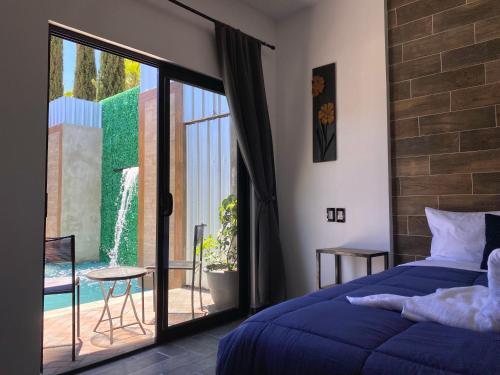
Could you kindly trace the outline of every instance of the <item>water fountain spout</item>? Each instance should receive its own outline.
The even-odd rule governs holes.
[[[135,190],[136,192],[137,180],[139,171],[139,167],[130,167],[122,170],[122,173],[120,185],[120,204],[115,225],[114,236],[114,241],[113,248],[109,250],[108,254],[110,262],[110,266],[114,267],[118,266],[118,261],[120,242],[121,242],[123,230],[126,224],[126,217],[130,207]]]

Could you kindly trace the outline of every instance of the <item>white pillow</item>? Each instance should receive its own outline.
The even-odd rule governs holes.
[[[450,212],[438,210],[426,207],[425,211],[430,229],[432,233],[431,255],[431,259],[442,260],[450,260],[472,262],[481,264],[485,243],[485,212],[461,213],[463,212]],[[488,212],[500,216],[500,211]]]

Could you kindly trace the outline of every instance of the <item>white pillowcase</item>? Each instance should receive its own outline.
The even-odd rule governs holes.
[[[485,212],[479,212],[467,213],[442,211],[426,207],[425,211],[430,229],[433,235],[431,247],[431,255],[430,259],[441,260],[450,260],[470,262],[481,264],[485,243]],[[495,215],[500,215],[500,211],[489,212]]]

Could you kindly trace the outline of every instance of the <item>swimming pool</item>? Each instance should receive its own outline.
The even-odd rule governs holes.
[[[90,302],[99,301],[103,299],[101,290],[97,281],[93,281],[85,277],[89,271],[109,267],[108,263],[93,261],[88,261],[75,264],[76,275],[80,277],[80,303],[82,304]],[[71,293],[66,294],[50,295],[44,296],[44,311],[48,311],[71,306]],[[56,277],[71,276],[71,265],[66,263],[64,264],[48,264],[45,268],[45,278]],[[117,282],[114,295],[125,291],[126,282]],[[132,293],[141,291],[137,278],[132,281]],[[113,283],[109,283],[106,287],[110,286]]]

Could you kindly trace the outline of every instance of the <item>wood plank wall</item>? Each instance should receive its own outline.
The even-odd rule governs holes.
[[[387,0],[388,22],[391,125],[393,193],[394,249],[396,264],[417,260],[429,255],[431,238],[424,212],[425,206],[454,211],[473,211],[500,210],[500,55],[500,0]]]
[[[156,265],[156,255],[157,182],[157,99],[158,93],[156,88],[141,93],[139,99],[139,165],[140,169],[138,187],[138,264],[142,266]],[[185,241],[186,236],[185,229],[185,154],[185,127],[182,121],[182,83],[172,82],[170,92],[170,171],[170,181],[174,198],[174,207],[169,226],[169,250],[170,260],[186,260]],[[170,270],[169,275],[169,289],[179,288],[185,285],[186,271]],[[146,282],[151,283],[151,279],[147,277]]]
[[[62,184],[62,163],[63,125],[57,125],[48,128],[47,164],[47,207],[46,222],[45,237],[59,237],[61,233]]]
[[[170,82],[170,186],[173,196],[173,210],[169,224],[169,260],[186,260],[188,255],[186,245],[186,153],[186,128],[183,122],[183,113],[184,109],[183,102],[183,84],[179,82]],[[169,289],[179,288],[186,285],[186,272],[182,270],[169,270]]]

